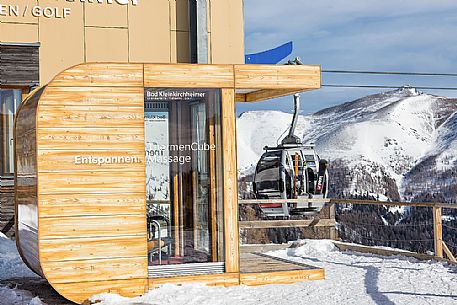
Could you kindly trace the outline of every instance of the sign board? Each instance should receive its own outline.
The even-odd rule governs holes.
[[[15,3],[9,4],[5,4],[0,1],[0,17],[25,17],[29,16],[36,17],[52,18],[65,19],[71,15],[71,7],[56,6],[24,5]],[[138,0],[67,0],[64,2],[81,2],[82,4],[103,5],[127,5],[138,6]]]

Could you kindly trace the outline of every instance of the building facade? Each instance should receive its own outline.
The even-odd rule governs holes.
[[[10,236],[14,231],[13,185],[14,169],[13,155],[14,147],[14,120],[16,112],[24,97],[35,87],[49,83],[58,73],[72,66],[90,62],[113,62],[190,63],[235,64],[244,63],[243,0],[5,0],[0,2],[0,179],[0,230]]]

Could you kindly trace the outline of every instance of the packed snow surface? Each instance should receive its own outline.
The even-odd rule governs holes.
[[[418,305],[425,304],[457,304],[457,268],[446,264],[433,261],[419,261],[415,259],[402,257],[386,257],[348,252],[339,252],[332,242],[328,240],[304,240],[300,247],[271,252],[268,254],[302,263],[325,268],[326,280],[303,282],[291,285],[269,285],[253,287],[237,286],[227,288],[221,287],[209,287],[197,284],[190,284],[181,286],[167,285],[152,291],[142,297],[129,299],[110,294],[95,295],[92,300],[100,300],[99,305],[112,305],[165,304],[226,305],[240,304],[247,305],[269,304],[273,305],[298,304],[324,304],[328,305],[353,304],[375,304],[379,305],[410,304]]]
[[[93,301],[102,301],[97,305],[172,305],[206,305],[228,305],[239,304],[248,305],[269,304],[273,305],[300,304],[373,304],[382,305],[405,304],[437,304],[444,305],[457,303],[457,267],[434,261],[419,261],[413,258],[399,257],[386,257],[349,252],[340,252],[330,240],[302,240],[298,247],[267,253],[271,255],[323,268],[326,273],[326,280],[310,281],[289,285],[269,285],[253,287],[243,286],[225,287],[210,287],[199,284],[189,284],[181,286],[165,285],[139,298],[126,298],[111,294],[104,294],[91,297]],[[4,279],[35,276],[21,261],[13,242],[0,234],[0,275]],[[46,305],[27,291],[10,287],[0,287],[0,305]]]
[[[0,280],[5,280],[13,278],[22,278],[26,277],[29,278],[36,277],[38,276],[28,269],[22,261],[16,248],[15,242],[8,239],[4,234],[0,233]],[[0,286],[0,305],[45,305],[38,297],[34,297],[31,292],[23,290],[16,289],[13,287]]]
[[[47,305],[42,302],[38,297],[34,297],[31,292],[7,287],[0,287],[0,305]]]
[[[39,277],[28,268],[27,268],[20,257],[16,247],[15,242],[9,239],[3,234],[0,231],[0,280],[5,280],[10,278]]]

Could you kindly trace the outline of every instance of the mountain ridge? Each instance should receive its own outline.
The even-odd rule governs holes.
[[[430,191],[441,193],[443,200],[450,201],[457,193],[452,187],[455,181],[452,175],[457,172],[457,135],[454,131],[457,127],[457,100],[424,93],[410,87],[404,87],[395,90],[374,94],[335,106],[323,109],[313,114],[299,116],[296,133],[303,139],[303,143],[315,143],[317,152],[331,162],[331,171],[340,178],[333,182],[333,195],[367,193],[387,196],[389,200],[408,199],[417,199]],[[243,113],[237,120],[239,168],[241,177],[252,173],[264,146],[275,146],[277,141],[289,126],[293,115],[277,111],[255,111]],[[396,190],[391,181],[395,181]]]

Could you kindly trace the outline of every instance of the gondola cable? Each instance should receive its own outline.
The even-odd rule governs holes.
[[[375,88],[382,89],[390,89],[401,88],[405,87],[404,85],[400,85],[396,86],[392,85],[364,85],[344,84],[324,84],[320,85],[323,87],[338,88],[360,88],[377,89]],[[426,90],[444,90],[457,91],[457,87],[442,87],[422,86],[408,86],[405,88],[412,88]]]

